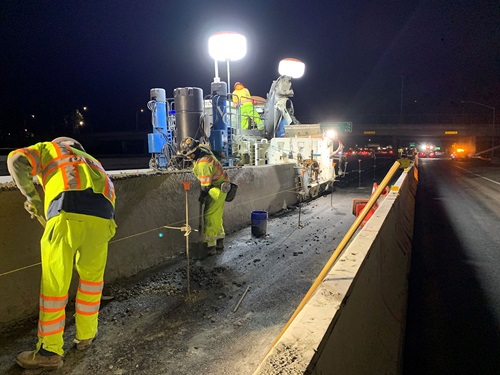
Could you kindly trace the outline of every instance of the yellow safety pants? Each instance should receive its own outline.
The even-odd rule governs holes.
[[[107,257],[109,240],[114,236],[116,226],[115,221],[82,214],[62,212],[48,221],[41,242],[41,254],[42,274],[40,292],[40,309],[39,314],[37,352],[42,346],[45,350],[62,355],[64,342],[63,338],[65,319],[65,311],[74,265],[80,278],[76,296],[75,310],[76,339],[83,340],[94,338],[97,332],[98,316],[103,285],[103,279]]]
[[[243,130],[247,130],[249,126],[250,119],[254,120],[253,121],[257,126],[258,130],[263,130],[264,126],[261,119],[259,115],[255,109],[253,104],[250,102],[246,102],[242,104],[241,109],[241,127]]]
[[[225,234],[223,226],[223,219],[224,205],[227,194],[222,192],[219,188],[212,187],[209,192],[205,205],[204,214],[204,230],[203,237],[208,247],[216,246],[216,240],[225,238]]]

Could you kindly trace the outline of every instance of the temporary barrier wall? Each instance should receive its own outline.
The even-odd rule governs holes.
[[[416,168],[412,167],[403,173],[372,217],[344,251],[315,293],[269,352],[253,375],[285,373],[296,374],[400,374],[406,312],[409,267],[412,245],[415,197],[418,177]]]
[[[174,261],[185,254],[185,231],[164,228],[185,226],[186,194],[182,182],[189,180],[193,181],[187,194],[189,202],[189,224],[194,229],[198,229],[199,217],[199,184],[192,173],[184,171],[161,174],[145,173],[130,173],[112,174],[117,196],[116,211],[117,233],[110,243],[108,260],[104,282],[111,282],[120,277],[131,276],[149,268]],[[37,220],[32,220],[23,207],[24,199],[12,181],[0,184],[0,302],[0,328],[10,323],[35,315],[37,311],[41,271],[40,266],[40,248],[39,243],[43,230]],[[284,165],[235,168],[227,169],[230,179],[238,185],[237,197],[225,206],[224,219],[225,231],[229,233],[249,225],[252,210],[265,210],[271,214],[297,202],[294,183],[294,171],[292,163]],[[194,230],[190,236],[193,244],[199,242],[198,234]],[[75,273],[71,294],[74,294],[77,278]],[[196,255],[196,245],[191,254]]]

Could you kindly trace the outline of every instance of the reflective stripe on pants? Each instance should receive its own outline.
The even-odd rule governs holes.
[[[41,242],[42,274],[41,285],[41,301],[39,317],[39,330],[37,346],[37,351],[42,347],[48,351],[63,355],[63,349],[64,317],[66,300],[71,281],[74,261],[80,279],[80,283],[77,293],[75,320],[77,338],[83,340],[94,337],[97,330],[97,321],[108,249],[108,243],[115,233],[116,224],[112,220],[79,214],[62,212],[50,219],[47,223]]]

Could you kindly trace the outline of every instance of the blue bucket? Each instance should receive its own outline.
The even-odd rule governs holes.
[[[260,237],[266,235],[267,230],[267,226],[268,212],[266,211],[252,211],[251,216],[251,232],[253,236]]]

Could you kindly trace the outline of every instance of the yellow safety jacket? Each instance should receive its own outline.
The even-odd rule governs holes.
[[[238,98],[239,100],[239,101],[242,105],[246,103],[253,103],[253,100],[249,97],[251,96],[249,91],[246,87],[242,89],[233,91],[233,102],[238,103]]]
[[[207,154],[198,159],[194,161],[193,172],[199,181],[202,187],[206,187],[213,186],[219,188],[223,182],[230,182],[228,177],[222,166],[215,156],[214,156],[210,150],[204,147],[200,147],[201,150]]]
[[[113,184],[98,160],[97,160],[87,153],[60,143],[50,142],[41,142],[34,145],[16,150],[9,153],[8,159],[13,158],[21,154],[27,158],[31,167],[31,172],[32,176],[36,175],[45,192],[44,207],[44,212],[46,213],[51,202],[61,193],[67,191],[82,191],[90,188],[94,193],[101,194],[115,207],[115,192]]]

